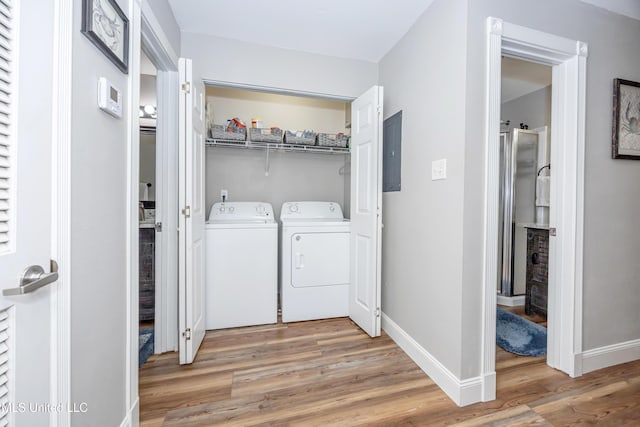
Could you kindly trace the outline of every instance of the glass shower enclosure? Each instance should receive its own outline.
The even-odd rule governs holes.
[[[520,129],[514,129],[510,132],[504,132],[500,133],[500,172],[499,207],[498,277],[497,290],[500,295],[507,297],[514,296],[514,257],[521,255],[515,244],[516,224],[529,223],[535,223],[536,180],[538,169],[538,145],[539,135],[536,131]],[[526,251],[522,256],[526,258]]]

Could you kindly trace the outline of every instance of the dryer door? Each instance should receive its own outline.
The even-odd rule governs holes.
[[[349,284],[349,256],[350,234],[346,232],[328,232],[326,233],[296,233],[291,236],[291,270],[292,286],[297,288],[306,287]]]

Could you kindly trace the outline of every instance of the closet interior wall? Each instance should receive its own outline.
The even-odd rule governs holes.
[[[331,201],[340,203],[347,217],[349,213],[349,156],[344,154],[326,154],[270,150],[267,157],[267,150],[217,147],[207,147],[206,158],[206,202],[208,211],[215,202],[220,201],[221,189],[227,189],[229,201],[261,201],[271,203],[275,212],[276,220],[280,215],[280,209],[284,201]],[[284,130],[304,130],[311,129],[316,132],[335,133],[350,131],[346,127],[350,113],[349,104],[343,101],[277,94],[239,89],[208,86],[206,91],[208,114],[215,124],[225,124],[227,120],[236,117],[250,127],[252,118],[262,119],[264,127],[276,126]]]

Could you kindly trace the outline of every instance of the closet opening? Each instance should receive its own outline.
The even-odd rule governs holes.
[[[206,306],[208,330],[348,316],[349,267],[350,165],[349,147],[351,104],[347,101],[209,85],[206,89],[206,130],[205,185],[207,221],[205,226],[206,244]],[[304,227],[291,228],[291,218],[308,220]],[[237,224],[243,221],[249,223],[265,218],[263,226]],[[260,295],[250,301],[245,294]],[[238,259],[238,253],[245,253],[244,259]],[[259,255],[252,257],[252,246]]]

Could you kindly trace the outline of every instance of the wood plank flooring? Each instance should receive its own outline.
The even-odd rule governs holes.
[[[498,349],[496,358],[497,374],[497,401],[459,408],[431,381],[387,335],[371,339],[346,318],[243,328],[208,332],[194,365],[179,367],[177,353],[151,356],[140,371],[141,426],[304,426],[327,425],[345,426],[368,425],[391,426],[520,426],[524,425],[555,426],[581,425],[640,426],[640,361],[605,369],[574,379],[547,366],[543,358],[519,357]]]

